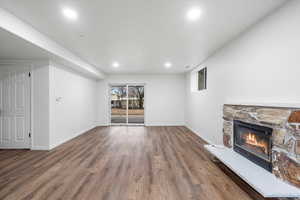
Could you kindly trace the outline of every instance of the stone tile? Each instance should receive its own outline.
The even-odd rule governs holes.
[[[224,120],[223,123],[223,133],[226,135],[233,135],[233,123],[230,121],[228,121]]]
[[[264,123],[268,124],[275,125],[283,127],[285,125],[288,118],[290,114],[290,111],[287,109],[266,108],[265,108],[261,108],[257,109],[257,119],[260,123]]]
[[[287,151],[290,153],[294,154],[295,152],[295,142],[294,138],[291,138],[285,142],[285,146]]]
[[[287,133],[287,130],[285,129],[274,129],[272,134],[273,144],[278,146],[282,146],[284,145],[285,137]]]
[[[294,135],[299,135],[300,137],[300,124],[298,123],[287,123],[286,126],[286,128],[292,131]]]
[[[300,157],[300,139],[297,139],[296,142],[296,146],[295,144],[296,148],[295,152],[298,158]]]
[[[300,110],[296,110],[298,111],[293,111],[289,117],[288,120],[289,123],[300,123]]]
[[[298,163],[294,160],[288,157],[286,153],[282,152],[273,151],[273,173],[278,177],[298,187],[300,187],[300,164]]]
[[[252,113],[243,111],[237,111],[234,116],[235,119],[239,119],[245,121],[251,121],[256,118],[252,117],[254,116]]]
[[[239,110],[241,110],[245,112],[252,113],[256,113],[257,107],[251,106],[241,106]]]
[[[225,135],[224,133],[223,138],[223,142],[224,146],[229,147],[227,148],[232,148],[232,143],[231,136],[229,135]]]
[[[256,109],[257,114],[266,115],[272,115],[278,117],[287,119],[288,118],[290,114],[290,110],[289,109],[279,108],[260,108]]]
[[[233,120],[236,110],[231,106],[229,106],[225,105],[223,108],[223,115],[226,119]]]

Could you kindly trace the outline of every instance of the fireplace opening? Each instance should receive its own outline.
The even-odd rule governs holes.
[[[234,123],[234,145],[233,149],[237,152],[253,162],[269,171],[272,171],[272,155],[271,157],[272,142],[271,138],[272,134],[272,129],[267,127],[260,126],[235,120]]]

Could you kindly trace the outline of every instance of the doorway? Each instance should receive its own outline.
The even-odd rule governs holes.
[[[5,149],[30,149],[30,104],[30,88],[31,84],[30,79],[30,68],[28,67],[9,66],[7,67],[0,66],[0,148]]]
[[[143,85],[123,84],[121,85],[111,85],[110,88],[110,121],[112,125],[144,125],[145,121],[145,117],[144,113],[145,107],[144,105],[145,101],[144,102],[145,86]]]

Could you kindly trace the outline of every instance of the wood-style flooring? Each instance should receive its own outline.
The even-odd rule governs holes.
[[[243,200],[264,199],[248,186],[225,167],[219,164],[213,163],[203,148],[204,143],[200,138],[184,127],[127,127],[102,127],[96,128],[50,151],[0,150],[0,200],[30,200],[34,199],[41,200],[48,199],[77,200]]]

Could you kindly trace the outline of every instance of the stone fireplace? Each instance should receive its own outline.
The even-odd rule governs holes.
[[[290,108],[244,105],[233,105],[225,104],[223,110],[223,142],[226,147],[230,148],[246,157],[253,162],[271,172],[281,179],[300,188],[300,109]]]

